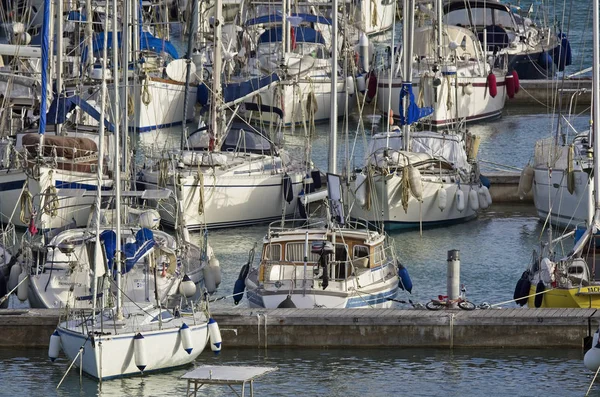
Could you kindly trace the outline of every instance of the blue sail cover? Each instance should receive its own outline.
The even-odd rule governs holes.
[[[40,109],[39,130],[39,134],[43,135],[46,129],[47,97],[49,52],[49,37],[50,15],[50,1],[46,0],[44,3],[42,29],[41,40],[42,38],[41,47],[42,56],[41,61],[41,88]]]
[[[141,228],[136,234],[136,239],[135,243],[126,243],[123,250],[125,257],[125,272],[129,272],[137,262],[150,252],[156,243],[153,238],[153,234],[151,230],[146,228]]]
[[[157,38],[148,32],[142,32],[140,36],[140,48],[143,50],[148,50],[156,52],[156,53],[165,52],[170,55],[174,59],[178,59],[179,57],[178,53],[174,45],[169,41]],[[96,53],[103,50],[104,42],[104,32],[101,32],[94,35],[93,40],[93,52]],[[112,32],[108,32],[107,45],[108,45],[107,50],[112,49]],[[117,36],[118,46],[120,49],[121,45],[121,32],[118,32]]]
[[[75,108],[75,106],[79,106],[84,112],[88,114],[98,122],[100,119],[100,114],[97,109],[78,96],[74,95],[69,97],[55,97],[47,114],[48,124],[52,125],[65,123],[67,114]],[[114,125],[105,118],[104,123],[105,127],[112,133],[114,130]]]
[[[242,82],[225,84],[222,86],[223,90],[223,97],[225,103],[234,101],[247,95],[274,82],[281,80],[277,74],[274,73],[268,76],[255,78]]]
[[[282,15],[278,14],[270,14],[251,19],[245,22],[245,26],[250,26],[259,24],[280,23],[282,22]],[[311,23],[316,23],[328,25],[332,25],[332,19],[324,17],[310,14],[302,13],[293,13],[290,17],[298,17],[302,18],[302,22]]]
[[[399,112],[401,125],[410,125],[416,122],[420,119],[429,115],[433,113],[433,108],[429,107],[419,108],[415,102],[414,95],[412,89],[412,83],[408,82],[403,82],[402,87],[400,93],[400,107]],[[404,114],[404,110],[402,104],[402,99],[408,95],[409,100],[409,104],[406,116]]]
[[[295,41],[297,42],[325,44],[325,41],[321,33],[309,27],[295,27]],[[283,40],[282,27],[275,27],[267,30],[259,36],[259,43],[267,43],[280,42]]]

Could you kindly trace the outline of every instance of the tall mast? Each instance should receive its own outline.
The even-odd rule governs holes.
[[[98,159],[97,180],[98,186],[95,205],[96,211],[96,236],[93,279],[92,292],[92,305],[93,313],[95,314],[97,303],[98,275],[100,273],[98,269],[99,264],[98,262],[102,255],[100,239],[101,199],[101,187],[103,176],[104,143],[106,104],[106,96],[107,86],[106,79],[104,78],[107,67],[107,59],[108,35],[104,34],[102,62],[102,77],[100,103],[100,115],[98,129]],[[104,32],[108,32],[108,18],[106,18]],[[95,315],[92,315],[93,321],[95,321]]]
[[[128,102],[128,94],[129,76],[128,72],[130,59],[130,30],[131,26],[130,21],[131,17],[130,6],[127,1],[122,2],[123,15],[122,38],[122,53],[121,57],[123,78],[123,83],[121,89],[121,98],[123,98],[126,105]],[[123,138],[122,142],[123,152],[123,171],[129,180],[129,155],[128,136],[129,128],[128,124],[129,110],[125,104],[124,114],[122,118],[122,124]]]
[[[183,116],[182,131],[180,143],[180,149],[184,151],[187,139],[187,128],[186,124],[187,116],[187,109],[189,98],[189,90],[191,74],[191,58],[193,47],[193,42],[195,41],[197,25],[197,8],[198,0],[192,0],[192,4],[189,24],[188,35],[187,52],[185,56],[186,62],[186,75],[184,97]]]
[[[403,13],[404,11],[403,22],[403,78],[402,89],[412,89],[412,64],[414,20],[414,0],[404,0]],[[410,152],[410,127],[407,122],[407,117],[409,102],[409,95],[405,95],[402,104],[404,117],[403,134],[403,149]]]
[[[63,39],[62,35],[63,29],[63,0],[57,0],[56,19],[56,82],[57,100],[59,101],[61,97],[62,91],[62,79],[63,47]],[[62,125],[56,122],[56,135],[60,135]]]
[[[213,66],[213,80],[211,106],[211,121],[212,135],[216,142],[220,144],[220,133],[219,129],[221,124],[218,120],[219,115],[217,111],[221,100],[221,77],[222,61],[221,57],[222,17],[222,0],[216,0],[215,8],[214,31],[213,45],[214,49]]]
[[[331,71],[330,124],[329,166],[329,172],[336,174],[337,172],[337,93],[338,71],[338,54],[337,49],[338,19],[337,15],[338,7],[338,0],[332,0],[332,40],[331,45],[332,49],[331,62]]]
[[[600,52],[600,35],[599,12],[600,0],[593,0],[593,64],[593,79],[592,84],[593,116],[592,123],[593,139],[594,171],[594,218],[592,221],[592,226],[600,220]]]
[[[50,6],[51,0],[44,0],[41,49],[42,56],[41,75],[41,88],[40,111],[39,127],[40,143],[39,151],[41,156],[43,152],[43,138],[45,133],[46,127],[47,99],[48,77],[48,65],[50,56],[49,45]]]
[[[117,319],[123,318],[122,297],[121,262],[122,258],[121,241],[121,175],[119,149],[120,141],[119,120],[120,108],[119,93],[118,41],[117,39],[118,33],[117,0],[112,0],[112,26],[113,30],[112,41],[113,73],[114,95],[113,107],[114,143],[114,180],[115,196],[116,238],[116,245],[115,258],[117,274],[116,285],[117,283]],[[107,10],[109,5],[107,0]]]

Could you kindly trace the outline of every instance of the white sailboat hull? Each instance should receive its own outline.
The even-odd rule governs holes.
[[[80,226],[86,226],[95,197],[91,196],[68,197],[57,194],[62,189],[74,189],[95,190],[99,187],[95,176],[87,172],[67,171],[59,169],[55,169],[45,166],[39,166],[39,178],[31,178],[23,171],[14,171],[0,174],[0,211],[3,223],[11,222],[18,226],[25,227],[30,226],[21,221],[21,210],[29,215],[29,208],[22,208],[20,200],[23,190],[23,186],[27,181],[27,189],[32,197],[32,201],[34,209],[47,208],[40,215],[40,221],[35,223],[38,229],[45,230],[59,228],[67,225]],[[102,189],[112,187],[112,181],[105,179],[102,183]]]
[[[477,211],[472,208],[469,201],[469,192],[473,189],[479,189],[475,184],[450,182],[450,177],[440,178],[423,179],[423,202],[419,203],[411,194],[406,212],[401,204],[402,190],[402,179],[401,175],[392,174],[385,177],[378,175],[374,177],[374,189],[376,196],[370,198],[371,203],[371,209],[364,208],[357,203],[351,208],[351,217],[355,219],[362,219],[371,222],[378,222],[383,221],[386,230],[391,230],[407,228],[415,228],[421,226],[435,226],[452,223],[466,221],[476,217]],[[447,197],[445,208],[441,211],[438,199],[438,191],[441,188],[445,189]],[[459,211],[457,200],[457,193],[459,186],[464,195],[464,209]],[[356,191],[356,187],[353,183],[351,187],[352,191]]]
[[[504,76],[497,75],[497,95],[492,98],[489,92],[486,77],[458,77],[458,97],[456,96],[455,77],[441,78],[441,85],[434,89],[433,77],[414,77],[413,82],[413,91],[416,98],[422,97],[423,103],[416,102],[421,107],[433,107],[433,114],[419,121],[433,128],[441,128],[453,125],[458,121],[475,122],[497,118],[501,116],[506,97],[505,80]],[[402,78],[393,78],[391,89],[391,107],[390,103],[390,84],[389,77],[384,74],[377,81],[377,102],[384,113],[388,113],[390,108],[394,113],[394,117],[399,117],[400,101],[400,92],[402,85]],[[467,85],[473,91],[467,95]]]
[[[214,178],[210,175],[204,175],[204,184],[199,183],[196,172],[189,171],[184,173],[181,187],[174,187],[172,182],[166,185],[167,189],[179,189],[181,193],[183,214],[187,227],[191,230],[207,227],[216,228],[248,225],[280,219],[282,215],[291,216],[296,212],[298,194],[301,190],[304,173],[299,172],[292,172],[288,173],[292,181],[293,191],[293,199],[290,203],[284,202],[282,182],[284,173],[260,172],[256,174],[245,175],[232,171]],[[161,221],[168,226],[174,227],[176,222],[174,211],[177,200],[171,196],[168,203],[160,206]],[[157,172],[144,172],[143,181],[151,185],[158,185]]]
[[[548,168],[540,167],[534,167],[534,173],[533,194],[534,202],[539,218],[543,221],[547,220],[549,215],[549,221],[555,226],[572,228],[578,225],[582,225],[587,224],[587,220],[591,218],[590,214],[593,214],[593,178],[586,172],[579,170],[574,171],[575,190],[573,194],[569,193],[567,185],[567,176],[565,170],[561,169],[553,169],[550,173]]]
[[[274,89],[260,93],[260,100],[254,98],[254,102],[260,101],[262,105],[275,107],[283,110],[283,122],[285,126],[300,125],[311,122],[311,118],[315,123],[324,122],[330,120],[331,86],[331,81],[327,78],[316,77],[310,80],[302,79],[297,82],[282,83]],[[339,79],[337,86],[338,117],[346,115],[346,85],[345,80]],[[255,122],[269,122],[277,125],[277,116],[267,112],[261,113],[253,112],[249,114],[251,120]],[[354,95],[348,97],[349,101],[348,106],[352,107],[355,101]]]
[[[134,338],[138,331],[114,335],[95,335],[91,337],[74,330],[68,324],[64,323],[57,328],[60,338],[62,349],[70,361],[74,361],[75,365],[81,367],[85,373],[95,378],[104,380],[123,376],[134,375],[143,373],[136,365]],[[183,347],[179,327],[166,325],[164,330],[139,331],[144,337],[144,345],[146,359],[144,373],[154,371],[170,369],[191,363],[199,356],[206,346],[208,339],[208,332],[207,323],[189,326],[193,343],[192,353],[188,354]],[[81,348],[83,348],[81,355],[75,360]]]

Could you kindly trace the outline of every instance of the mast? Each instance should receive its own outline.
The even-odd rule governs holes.
[[[338,32],[338,0],[332,0],[332,41],[331,45],[332,49],[331,62],[331,82],[330,105],[330,134],[329,157],[329,162],[328,167],[330,173],[337,174],[337,92],[338,70],[337,34]]]
[[[193,43],[196,35],[195,32],[197,28],[196,22],[197,20],[197,0],[193,0],[192,5],[188,33],[187,52],[185,56],[186,62],[186,75],[184,97],[182,132],[180,143],[180,149],[184,151],[187,140],[187,128],[186,124],[187,116],[187,109],[189,98],[189,92],[191,72],[191,56],[193,49]],[[193,27],[196,26],[196,29]]]
[[[222,89],[221,84],[221,77],[222,61],[221,57],[222,17],[222,0],[216,0],[215,5],[214,34],[213,43],[214,54],[213,61],[213,80],[211,104],[211,122],[212,136],[220,146],[219,128],[221,124],[218,120],[219,115],[217,111],[222,97],[221,93]]]
[[[41,49],[42,56],[41,61],[42,61],[41,70],[41,88],[40,111],[39,128],[40,142],[39,151],[40,157],[43,152],[44,138],[46,127],[47,99],[48,75],[48,66],[50,54],[49,53],[49,36],[50,14],[50,6],[51,0],[44,0]]]
[[[129,159],[128,132],[129,128],[128,125],[129,111],[127,103],[128,94],[129,76],[128,72],[130,59],[130,21],[131,17],[130,6],[125,0],[123,4],[122,48],[122,53],[121,57],[123,78],[123,83],[121,89],[121,98],[123,98],[125,102],[125,113],[122,118],[122,122],[123,140],[122,144],[123,152],[123,170],[128,180],[129,180]]]
[[[600,4],[600,0],[593,0],[593,64],[592,95],[593,105],[592,128],[593,135],[594,177],[594,216],[590,226],[594,227],[596,223],[600,220],[600,52],[599,54],[600,39],[599,8]]]
[[[389,78],[389,82],[388,93],[389,91],[388,100],[388,116],[386,132],[386,147],[389,147],[390,130],[391,126],[391,121],[393,121],[392,96],[392,92],[393,82],[395,67],[395,56],[394,52],[395,34],[395,23],[392,26],[392,33],[390,50],[391,54],[390,67],[388,76]],[[396,0],[394,0],[394,11],[396,8]],[[405,25],[403,21],[403,30]]]
[[[412,89],[412,65],[413,43],[414,15],[414,0],[403,0],[403,11],[404,9],[403,26],[403,78],[402,89]],[[404,115],[403,136],[403,149],[406,151],[410,151],[410,127],[407,122],[407,117],[409,102],[409,95],[404,95],[402,106]]]
[[[115,258],[117,274],[116,282],[117,286],[117,319],[123,319],[122,297],[121,262],[122,258],[121,241],[121,175],[119,149],[120,132],[119,129],[119,112],[120,108],[119,93],[118,43],[118,33],[117,0],[112,0],[112,29],[113,27],[112,44],[114,97],[113,105],[114,145],[114,181],[115,193],[116,241],[116,245]],[[107,1],[107,11],[108,9],[108,0]]]
[[[63,50],[63,39],[62,35],[63,29],[63,0],[57,0],[56,21],[56,86],[57,98],[59,102],[61,97],[62,91],[62,78]],[[61,130],[62,124],[56,123],[56,135],[61,135]]]
[[[102,251],[100,239],[101,199],[101,185],[103,177],[104,141],[105,127],[104,123],[106,110],[106,96],[107,86],[106,79],[102,78],[100,99],[101,103],[100,110],[100,115],[98,129],[98,159],[97,180],[98,186],[95,205],[96,211],[96,231],[93,279],[92,292],[92,305],[93,313],[95,314],[97,305],[97,296],[99,271],[98,268],[99,264],[98,262],[102,256]],[[103,52],[102,59],[102,75],[104,78],[107,65],[107,59],[108,35],[104,34]],[[105,33],[108,29],[108,18],[105,19]],[[94,314],[92,318],[95,323],[96,317]]]

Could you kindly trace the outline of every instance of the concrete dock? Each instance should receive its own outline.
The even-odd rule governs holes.
[[[506,108],[527,106],[530,107],[543,107],[553,109],[560,105],[564,109],[568,110],[573,97],[573,106],[590,106],[591,102],[591,88],[592,82],[590,78],[572,78],[574,79],[556,80],[520,80],[520,91],[511,99],[507,98],[505,105]]]
[[[439,311],[387,309],[262,309],[237,308],[212,312],[219,325],[225,346],[236,348],[273,348],[277,347],[296,348],[397,347],[474,348],[582,348],[586,339],[596,331],[600,318],[600,312],[595,309],[494,309],[467,311],[461,310]],[[0,310],[0,348],[31,347],[46,348],[51,334],[58,323],[59,310],[48,309],[31,309],[27,310]]]
[[[490,181],[490,193],[493,203],[514,203],[533,204],[533,195],[532,190],[521,199],[519,196],[518,188],[520,177],[520,172],[507,172],[495,171],[493,172],[482,172]]]

